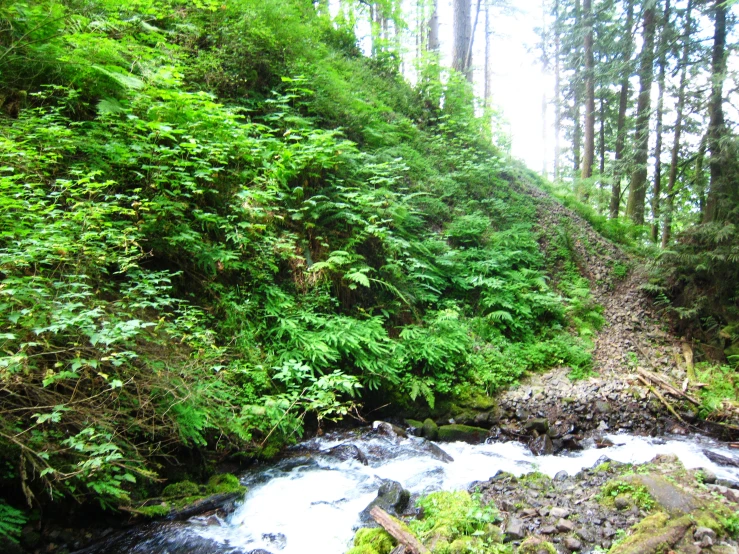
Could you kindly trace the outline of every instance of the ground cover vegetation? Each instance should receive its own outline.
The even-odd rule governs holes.
[[[398,61],[388,49],[369,59],[357,49],[352,19],[345,14],[336,21],[303,1],[68,0],[0,3],[0,190],[0,535],[15,537],[30,512],[56,502],[96,503],[109,510],[159,494],[169,478],[204,480],[213,463],[229,457],[272,456],[310,425],[361,413],[392,398],[396,405],[432,411],[438,399],[473,393],[490,393],[517,380],[526,371],[566,364],[582,375],[590,369],[589,340],[599,320],[586,285],[561,247],[563,276],[550,282],[537,240],[535,203],[514,184],[528,174],[495,145],[488,117],[477,118],[468,83],[454,72],[439,73],[433,58],[424,66],[429,74],[411,88],[398,71]]]

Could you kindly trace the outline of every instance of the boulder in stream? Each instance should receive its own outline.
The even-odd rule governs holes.
[[[385,480],[379,488],[377,497],[360,513],[360,520],[365,524],[374,524],[374,521],[369,512],[376,506],[381,508],[392,515],[399,516],[407,508],[410,498],[410,492],[402,487],[399,482],[390,480]]]
[[[408,437],[406,431],[402,428],[396,425],[387,422],[381,421],[375,421],[372,425],[373,430],[378,433],[390,437],[395,438],[399,437],[404,438]]]
[[[550,455],[554,453],[554,447],[551,438],[546,434],[535,438],[529,443],[529,447],[531,451],[535,456]]]
[[[338,459],[342,461],[352,460],[356,460],[364,465],[368,465],[368,461],[366,456],[356,445],[349,443],[343,443],[323,452],[327,455]]]
[[[474,444],[482,442],[487,438],[489,431],[485,429],[471,426],[455,424],[440,426],[438,429],[438,441],[451,442],[460,441]]]

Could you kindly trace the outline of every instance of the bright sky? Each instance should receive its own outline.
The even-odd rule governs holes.
[[[523,159],[529,167],[537,171],[541,170],[545,154],[551,172],[553,144],[551,120],[547,122],[548,145],[544,143],[542,127],[542,97],[545,91],[551,97],[553,89],[552,78],[543,74],[536,45],[540,41],[534,28],[541,26],[542,16],[541,0],[510,0],[511,4],[515,5],[515,13],[506,13],[497,9],[493,23],[494,38],[494,94],[495,102],[509,126],[512,142],[512,152],[514,156]],[[442,62],[447,67],[451,66],[453,12],[452,0],[439,0]],[[473,61],[477,96],[483,97],[483,77],[485,38],[484,29],[484,12],[481,12],[477,26],[473,54]],[[368,53],[371,46],[368,23],[360,23],[356,31],[363,49]],[[404,0],[406,19],[411,19],[416,1]],[[336,0],[331,1],[333,15],[338,12],[339,6]],[[406,45],[408,58],[413,58],[413,45]],[[551,119],[551,105],[547,117]],[[477,2],[473,1],[473,13]]]
[[[541,170],[544,156],[548,155],[547,162],[551,165],[549,150],[553,151],[553,131],[548,127],[548,144],[544,145],[542,123],[542,97],[545,91],[551,97],[553,89],[551,79],[543,74],[537,45],[540,41],[535,29],[542,25],[542,13],[541,0],[514,0],[515,12],[507,14],[497,11],[492,25],[494,33],[494,101],[508,122],[512,140],[512,152],[515,157],[523,159],[530,168],[537,171]],[[484,79],[483,75],[485,38],[484,31],[484,14],[480,14],[473,50],[474,79],[479,97],[483,95]],[[439,0],[442,43],[442,50],[446,56],[445,65],[451,65],[451,50],[453,15],[451,0]],[[548,107],[548,116],[553,115],[552,108]]]

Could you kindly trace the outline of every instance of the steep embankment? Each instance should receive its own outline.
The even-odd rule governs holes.
[[[540,244],[548,259],[556,258],[557,242],[564,234],[578,272],[588,280],[594,300],[602,307],[603,325],[593,338],[593,374],[586,379],[573,381],[569,378],[570,368],[562,367],[546,373],[534,374],[525,379],[520,387],[504,392],[499,397],[502,432],[526,437],[525,422],[532,417],[546,417],[560,436],[575,433],[612,431],[620,429],[653,434],[668,432],[682,433],[701,430],[726,438],[734,438],[736,429],[700,419],[700,384],[688,383],[688,363],[693,363],[681,338],[672,333],[667,315],[641,287],[649,279],[644,260],[630,254],[595,231],[588,222],[537,187],[523,184],[522,190],[536,199]],[[554,451],[563,446],[561,439],[554,439]],[[534,448],[549,448],[539,443]]]

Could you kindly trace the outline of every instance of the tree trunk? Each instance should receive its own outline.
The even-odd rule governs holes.
[[[723,106],[723,87],[727,66],[725,46],[726,40],[726,17],[727,9],[724,0],[715,0],[715,18],[714,41],[712,53],[712,88],[709,106],[708,146],[710,151],[710,181],[703,219],[704,222],[720,221],[726,214],[725,200],[729,193],[729,184],[725,174],[721,140],[725,134],[725,128]]]
[[[599,168],[600,180],[604,183],[606,154],[606,143],[605,124],[606,120],[605,101],[605,93],[601,91],[599,102],[599,113],[600,117],[599,128],[599,156],[600,154]]]
[[[432,7],[432,13],[429,21],[428,48],[428,52],[439,52],[440,48],[439,20],[438,11],[438,0],[433,0]]]
[[[554,176],[555,180],[560,180],[560,163],[561,147],[560,143],[562,120],[561,78],[561,43],[559,13],[559,0],[555,0],[554,10],[554,38],[555,50],[554,54],[555,80],[554,101],[555,111],[554,134]]]
[[[482,0],[478,0],[475,13],[474,22],[472,26],[469,42],[466,58],[465,59],[466,75],[468,82],[473,83],[474,69],[472,65],[473,53],[474,40],[478,23]]]
[[[638,100],[634,139],[634,169],[632,174],[627,207],[627,216],[638,225],[644,225],[647,176],[648,146],[651,94],[651,89],[654,77],[653,71],[654,61],[654,45],[656,25],[654,5],[644,8],[643,25],[643,45],[640,57],[640,69],[639,73],[640,89]]]
[[[657,243],[660,230],[660,222],[662,165],[661,161],[663,137],[663,123],[664,101],[667,59],[667,49],[669,45],[671,0],[666,0],[660,42],[658,89],[658,97],[656,131],[654,187],[652,201],[652,215],[653,219],[651,233],[652,241]]]
[[[692,0],[688,0],[685,17],[681,62],[681,69],[676,111],[676,120],[674,130],[674,140],[671,155],[671,161],[666,194],[666,200],[661,243],[661,248],[666,248],[671,238],[671,232],[674,201],[674,190],[677,179],[679,156],[682,128],[682,121],[685,104],[685,92],[687,81],[687,71],[689,59],[692,19],[691,21]]]
[[[472,34],[471,9],[471,0],[454,0],[453,5],[454,9],[453,44],[453,54],[452,65],[453,69],[464,75],[469,80],[471,80],[471,73],[470,68],[466,65],[468,52]]]
[[[493,48],[492,39],[493,36],[492,29],[491,5],[487,4],[485,12],[485,57],[484,80],[484,102],[485,108],[492,108],[493,100],[493,65],[492,52]]]
[[[615,147],[615,159],[609,215],[612,219],[618,218],[620,210],[621,192],[621,180],[624,172],[622,168],[626,129],[626,115],[630,90],[631,64],[631,58],[633,47],[632,32],[634,9],[634,0],[628,0],[624,39],[625,43],[623,53],[622,73],[617,122],[617,133]]]
[[[583,0],[583,9],[584,39],[585,73],[585,110],[584,151],[581,175],[582,180],[591,178],[595,152],[595,96],[593,38],[593,25],[592,0]],[[582,197],[587,200],[589,193],[585,192]]]
[[[582,131],[580,117],[580,105],[582,100],[581,89],[581,82],[582,78],[579,63],[576,63],[575,68],[573,99],[574,106],[573,117],[573,144],[574,170],[576,177],[580,170],[580,159],[581,155]],[[580,0],[575,0],[575,28],[578,33],[581,26],[581,5]]]

